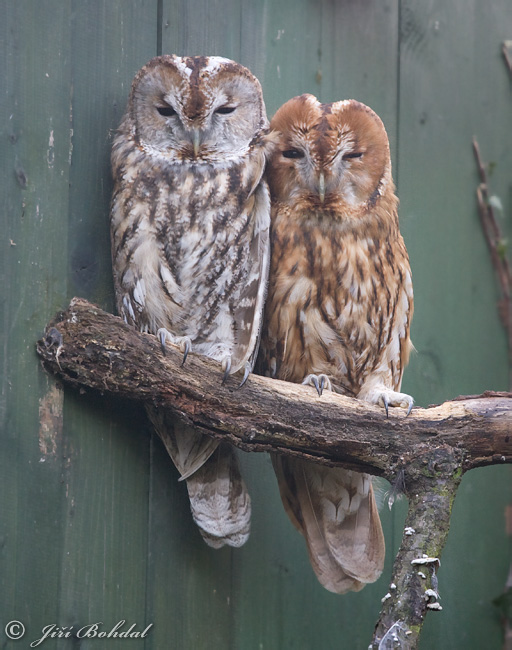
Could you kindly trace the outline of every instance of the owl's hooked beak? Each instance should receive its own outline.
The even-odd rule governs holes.
[[[319,175],[318,182],[318,193],[320,200],[320,201],[323,205],[325,198],[325,176],[323,172],[322,171]]]
[[[199,129],[193,129],[193,137],[192,141],[193,145],[194,157],[197,157],[199,151],[200,143],[200,133]]]

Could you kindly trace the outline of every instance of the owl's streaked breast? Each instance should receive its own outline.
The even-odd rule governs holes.
[[[132,292],[142,277],[145,290],[144,307],[139,317],[143,329],[154,332],[162,327],[190,337],[196,351],[217,358],[224,357],[234,343],[233,311],[243,289],[253,273],[254,258],[251,254],[251,244],[255,235],[269,227],[268,211],[255,220],[253,210],[255,200],[269,201],[266,186],[262,185],[253,193],[261,178],[264,162],[264,151],[256,149],[244,161],[227,163],[220,168],[212,164],[167,164],[164,160],[149,166],[147,159],[139,159],[137,148],[133,145],[124,160],[137,157],[138,170],[119,174],[121,179],[114,193],[112,208],[112,233],[115,276],[120,289],[118,296]],[[126,311],[121,300],[118,307],[122,314]]]
[[[299,382],[309,373],[329,375],[338,389],[348,394],[357,395],[366,378],[384,362],[392,365],[396,384],[400,382],[401,370],[399,345],[389,347],[391,334],[402,320],[401,335],[405,336],[409,306],[412,301],[412,286],[407,258],[401,237],[396,243],[346,231],[333,225],[328,229],[318,227],[314,218],[303,219],[299,225],[289,218],[288,209],[278,206],[273,221],[272,248],[280,253],[271,262],[271,282],[269,303],[282,306],[274,313],[269,313],[269,336],[278,342],[276,375],[282,379]]]

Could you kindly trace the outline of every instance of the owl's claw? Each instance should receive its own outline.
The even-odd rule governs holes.
[[[224,372],[223,378],[221,383],[224,385],[226,381],[229,376],[231,368],[231,356],[226,356],[222,361],[221,367]]]
[[[332,392],[332,386],[329,377],[324,374],[315,375],[317,374],[310,374],[306,376],[302,383],[304,385],[313,385],[316,389],[319,396],[321,396],[323,392],[324,388]]]
[[[166,343],[168,342],[177,347],[184,354],[181,366],[183,366],[191,349],[191,339],[187,336],[176,336],[171,333],[165,328],[161,328],[156,332],[159,339],[163,355],[166,356]]]
[[[387,395],[385,394],[383,394],[381,398],[381,400],[385,409],[386,413],[386,417],[389,418],[389,399]]]
[[[244,375],[242,380],[239,386],[239,388],[243,387],[243,386],[246,382],[251,372],[251,367],[249,363],[246,363],[244,369]]]
[[[159,329],[157,333],[160,342],[162,353],[165,357],[166,353],[166,339],[167,331],[164,329]]]
[[[404,393],[400,393],[392,390],[383,390],[377,397],[376,403],[384,407],[386,412],[386,416],[389,417],[389,406],[394,407],[398,407],[406,409],[406,418],[410,413],[414,404],[414,399],[410,396]]]
[[[185,337],[186,340],[184,344],[183,358],[182,360],[181,367],[183,367],[187,358],[188,355],[191,349],[191,343],[189,338]]]

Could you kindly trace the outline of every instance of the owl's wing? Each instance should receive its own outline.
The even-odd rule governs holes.
[[[158,409],[149,405],[145,408],[149,418],[156,430],[180,474],[180,480],[185,480],[197,471],[209,458],[218,446],[218,440],[205,435],[183,422],[177,420],[175,415],[171,412],[163,409]]]
[[[270,199],[266,182],[262,181],[247,202],[246,209],[250,211],[251,217],[250,221],[253,225],[253,234],[250,242],[249,253],[249,271],[245,282],[241,288],[237,302],[234,306],[233,319],[236,327],[231,372],[235,372],[248,364],[248,369],[252,371],[258,350],[267,288],[270,257],[270,240],[269,236],[270,222]]]
[[[350,590],[359,591],[367,583],[373,582],[381,575],[385,554],[385,542],[372,488],[371,479],[368,475],[337,468],[329,468],[310,462],[274,454],[272,460],[284,507],[292,522],[305,538],[312,566],[321,584],[331,592],[342,594]]]
[[[381,291],[381,301],[373,304],[372,325],[379,333],[381,343],[378,350],[380,357],[377,365],[367,376],[358,394],[358,398],[374,404],[379,404],[388,410],[388,406],[406,408],[408,415],[415,401],[411,396],[400,392],[403,372],[409,360],[410,352],[414,349],[410,337],[410,329],[414,308],[413,289],[409,261],[402,237],[400,235],[393,243],[393,263],[388,270],[388,287],[393,286],[395,298],[391,303],[385,299],[385,293]],[[378,323],[382,317],[379,310],[385,314],[384,307],[386,303],[392,305],[389,315],[385,320],[385,330]]]
[[[400,357],[400,370],[399,377],[394,389],[400,391],[403,373],[405,368],[409,362],[411,352],[415,349],[410,337],[410,332],[411,324],[414,312],[414,301],[410,267],[406,248],[402,237],[400,236],[397,243],[399,258],[401,262],[402,271],[405,278],[405,282],[402,291],[404,295],[403,303],[407,304],[403,318],[403,328],[399,329]]]

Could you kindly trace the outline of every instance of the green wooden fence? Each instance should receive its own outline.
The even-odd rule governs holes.
[[[417,350],[405,375],[404,387],[422,406],[461,394],[508,389],[506,341],[496,310],[498,292],[475,207],[476,174],[470,139],[476,134],[484,157],[496,163],[490,180],[504,207],[504,229],[512,213],[512,85],[500,54],[501,42],[512,37],[511,0],[324,0],[1,0],[1,237],[0,558],[0,648],[28,648],[47,625],[78,627],[102,621],[106,630],[122,619],[141,628],[154,624],[145,640],[51,638],[41,648],[143,648],[193,650],[366,649],[389,581],[392,560],[401,536],[405,505],[381,513],[389,550],[383,577],[359,593],[339,597],[322,590],[310,569],[305,546],[283,512],[268,457],[244,454],[243,468],[253,499],[253,531],[249,543],[240,550],[213,551],[204,545],[190,519],[184,485],[138,408],[64,390],[40,369],[34,345],[48,319],[75,294],[113,309],[108,226],[110,136],[120,120],[134,72],[157,53],[224,55],[245,64],[261,79],[269,116],[289,97],[308,91],[325,101],[354,97],[374,107],[387,126],[401,201],[401,222],[413,269],[416,303],[413,337]],[[505,534],[504,509],[512,496],[510,467],[493,467],[465,476],[454,509],[453,524],[439,574],[442,611],[426,621],[422,649],[501,648],[501,625],[493,599],[503,591],[509,567],[510,541]],[[25,624],[24,639],[9,642],[3,630],[12,619]]]

